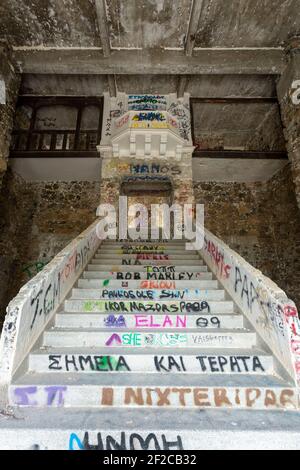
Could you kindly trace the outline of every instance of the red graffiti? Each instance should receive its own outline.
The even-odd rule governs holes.
[[[225,264],[224,259],[224,254],[220,252],[218,248],[212,241],[208,240],[205,239],[205,247],[206,251],[210,254],[219,270],[220,275],[225,278],[229,278],[231,269],[231,267],[229,264]]]
[[[298,317],[297,309],[293,306],[287,305],[284,308],[284,313],[287,318],[290,317]]]

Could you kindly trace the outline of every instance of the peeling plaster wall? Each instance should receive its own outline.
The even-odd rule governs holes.
[[[243,184],[237,183],[194,183],[195,198],[197,203],[205,203],[205,226],[253,265],[279,285],[296,304],[300,307],[300,212],[297,205],[291,174],[290,166],[287,166],[266,183]]]

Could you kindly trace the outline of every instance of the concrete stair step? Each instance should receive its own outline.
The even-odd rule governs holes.
[[[127,272],[141,272],[162,274],[180,272],[190,273],[207,272],[208,270],[207,265],[193,265],[189,266],[185,265],[172,265],[168,264],[159,266],[154,263],[149,264],[135,265],[118,265],[111,263],[104,264],[99,263],[95,264],[91,263],[93,264],[88,264],[87,269],[89,271]]]
[[[230,315],[226,314],[214,315],[201,314],[159,315],[151,315],[147,314],[139,315],[125,314],[125,315],[79,313],[70,313],[65,312],[56,314],[55,321],[56,328],[105,328],[109,329],[114,328],[129,328],[133,329],[137,328],[150,329],[159,326],[168,329],[172,328],[180,330],[190,328],[202,330],[209,328],[238,329],[243,328],[244,324],[244,316],[237,314]]]
[[[126,246],[124,247],[138,247],[142,249],[144,246],[149,247],[149,246],[154,247],[169,247],[167,248],[174,247],[180,247],[181,249],[185,249],[186,241],[180,240],[165,240],[167,241],[160,240],[140,241],[142,240],[132,241],[128,240],[120,241],[104,240],[100,246],[100,248],[105,247],[113,247],[113,248]]]
[[[82,279],[112,280],[128,280],[126,281],[135,280],[176,280],[181,282],[185,281],[212,280],[213,276],[211,272],[206,271],[188,272],[179,271],[171,272],[157,272],[135,271],[132,268],[131,271],[125,270],[124,269],[119,272],[115,271],[87,271],[87,270],[83,272]]]
[[[91,313],[95,312],[104,313],[142,313],[157,314],[161,313],[166,314],[199,313],[197,314],[220,313],[234,313],[234,304],[232,300],[209,301],[180,301],[176,300],[151,301],[142,301],[96,300],[73,300],[72,299],[64,301],[64,310],[68,312],[80,312]]]
[[[198,259],[175,259],[160,260],[152,259],[127,259],[121,256],[116,258],[109,258],[105,259],[101,258],[97,259],[92,259],[90,263],[96,265],[115,265],[144,266],[168,266],[172,265],[181,266],[201,266],[204,264],[202,260]]]
[[[160,289],[183,289],[187,288],[192,289],[217,289],[219,285],[218,280],[186,280],[174,281],[162,280],[158,281],[154,280],[132,280],[126,281],[122,280],[92,279],[79,279],[77,284],[78,288],[88,289],[95,288],[111,288],[134,289],[149,289],[153,290]]]
[[[148,254],[155,254],[178,255],[182,255],[186,254],[191,255],[196,255],[200,256],[197,250],[187,250],[180,248],[175,247],[171,248],[159,247],[154,248],[150,247],[144,247],[143,249],[139,249],[139,247],[130,247],[124,248],[120,247],[115,248],[111,247],[105,248],[100,248],[96,253],[97,255],[104,254],[112,254],[116,255],[127,254],[139,254],[143,253]]]
[[[182,254],[168,254],[146,253],[119,253],[121,254],[115,253],[106,253],[100,252],[102,253],[96,253],[93,260],[102,259],[111,259],[118,260],[122,259],[147,260],[153,260],[160,261],[171,260],[169,261],[178,260],[194,260],[199,261],[203,264],[203,260],[196,254],[192,254],[183,252]]]
[[[71,450],[145,450],[168,451],[193,450],[221,450],[246,449],[275,450],[299,449],[300,429],[300,415],[298,411],[274,410],[255,410],[248,406],[247,409],[221,408],[213,409],[205,408],[199,414],[199,408],[190,409],[178,408],[169,409],[165,407],[148,408],[146,414],[144,408],[94,408],[92,414],[90,408],[47,408],[47,420],[43,408],[14,407],[11,415],[3,417],[0,428],[0,447],[4,450]]]
[[[145,408],[149,409],[158,407],[162,409],[214,408],[225,407],[229,408],[274,409],[286,408],[297,409],[298,405],[297,390],[278,378],[270,375],[234,375],[230,374],[202,375],[200,381],[198,375],[192,374],[183,374],[174,376],[173,374],[109,374],[82,374],[74,373],[52,374],[43,374],[27,373],[14,384],[9,387],[9,402],[11,406],[50,407],[78,407],[99,408],[103,407],[116,408]]]
[[[103,347],[107,346],[108,348],[121,347],[125,349],[129,349],[134,346],[136,347],[156,349],[163,349],[171,347],[184,348],[197,348],[201,347],[210,348],[253,348],[256,344],[256,333],[244,330],[237,330],[217,329],[219,330],[208,329],[204,332],[200,331],[196,329],[185,332],[168,331],[158,328],[154,330],[145,331],[137,329],[133,332],[124,330],[110,331],[99,329],[90,330],[90,329],[73,330],[53,328],[44,332],[43,339],[43,346],[58,347],[64,346],[71,347]]]
[[[225,300],[225,291],[221,289],[207,290],[209,289],[182,289],[178,290],[170,289],[159,289],[155,290],[147,289],[113,289],[109,287],[103,289],[83,288],[73,288],[71,294],[71,299],[98,300],[146,300],[144,301],[153,300],[159,301],[162,300]]]
[[[37,373],[63,373],[67,372],[88,373],[116,373],[181,374],[191,373],[196,374],[273,374],[273,357],[258,350],[215,350],[211,351],[199,349],[196,354],[179,354],[176,350],[172,353],[155,355],[145,352],[141,355],[139,350],[126,352],[121,350],[107,356],[107,349],[86,350],[78,351],[78,348],[47,349],[49,350],[40,349],[30,354],[29,359],[29,371]]]

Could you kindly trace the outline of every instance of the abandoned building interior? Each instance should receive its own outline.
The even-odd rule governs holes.
[[[298,0],[125,0],[0,0],[0,326],[3,331],[0,345],[1,399],[12,406],[67,407],[104,408],[154,407],[168,408],[218,407],[297,408],[297,390],[300,371],[300,331],[297,311],[300,307],[300,17]],[[203,204],[206,235],[203,251],[189,253],[179,241],[134,244],[108,241],[101,243],[95,237],[96,210],[101,203],[116,204],[120,195],[127,196],[130,203],[157,204]],[[49,429],[40,440],[34,434],[16,438],[16,448],[31,447],[87,447],[98,440],[87,428],[69,438],[69,426],[54,436]],[[170,431],[168,440],[183,448],[197,444],[186,423],[182,433]],[[8,447],[4,434],[15,431],[14,424],[0,422],[0,448]],[[155,448],[168,448],[162,422],[158,424]],[[91,370],[107,370],[98,383]],[[162,387],[157,398],[149,393],[152,387]],[[101,386],[101,407],[93,392]],[[140,308],[131,306],[130,298],[141,301]],[[51,277],[59,264],[59,282]],[[48,363],[43,350],[51,349]],[[83,395],[79,389],[84,386],[91,388]],[[111,348],[116,348],[113,356],[105,356]],[[168,399],[162,392],[164,385],[169,391]],[[129,435],[127,446],[135,447]],[[245,359],[238,364],[236,353]],[[169,310],[171,299],[177,307]],[[240,395],[234,398],[233,385]],[[204,340],[204,332],[214,336]]]

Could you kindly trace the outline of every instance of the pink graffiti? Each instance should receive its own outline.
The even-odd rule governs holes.
[[[169,258],[169,256],[168,255],[150,254],[138,254],[137,257],[138,260],[168,260]]]
[[[162,328],[186,328],[187,317],[184,315],[182,316],[178,315],[173,319],[170,315],[165,315],[161,321],[155,320],[155,316],[151,315],[135,315],[136,325],[134,326],[139,327]]]
[[[295,307],[288,305],[287,304],[284,308],[284,313],[287,318],[290,317],[298,317],[297,309]]]
[[[105,342],[106,346],[110,346],[113,342],[117,342],[119,344],[123,343],[122,342],[120,336],[118,334],[114,334]]]

